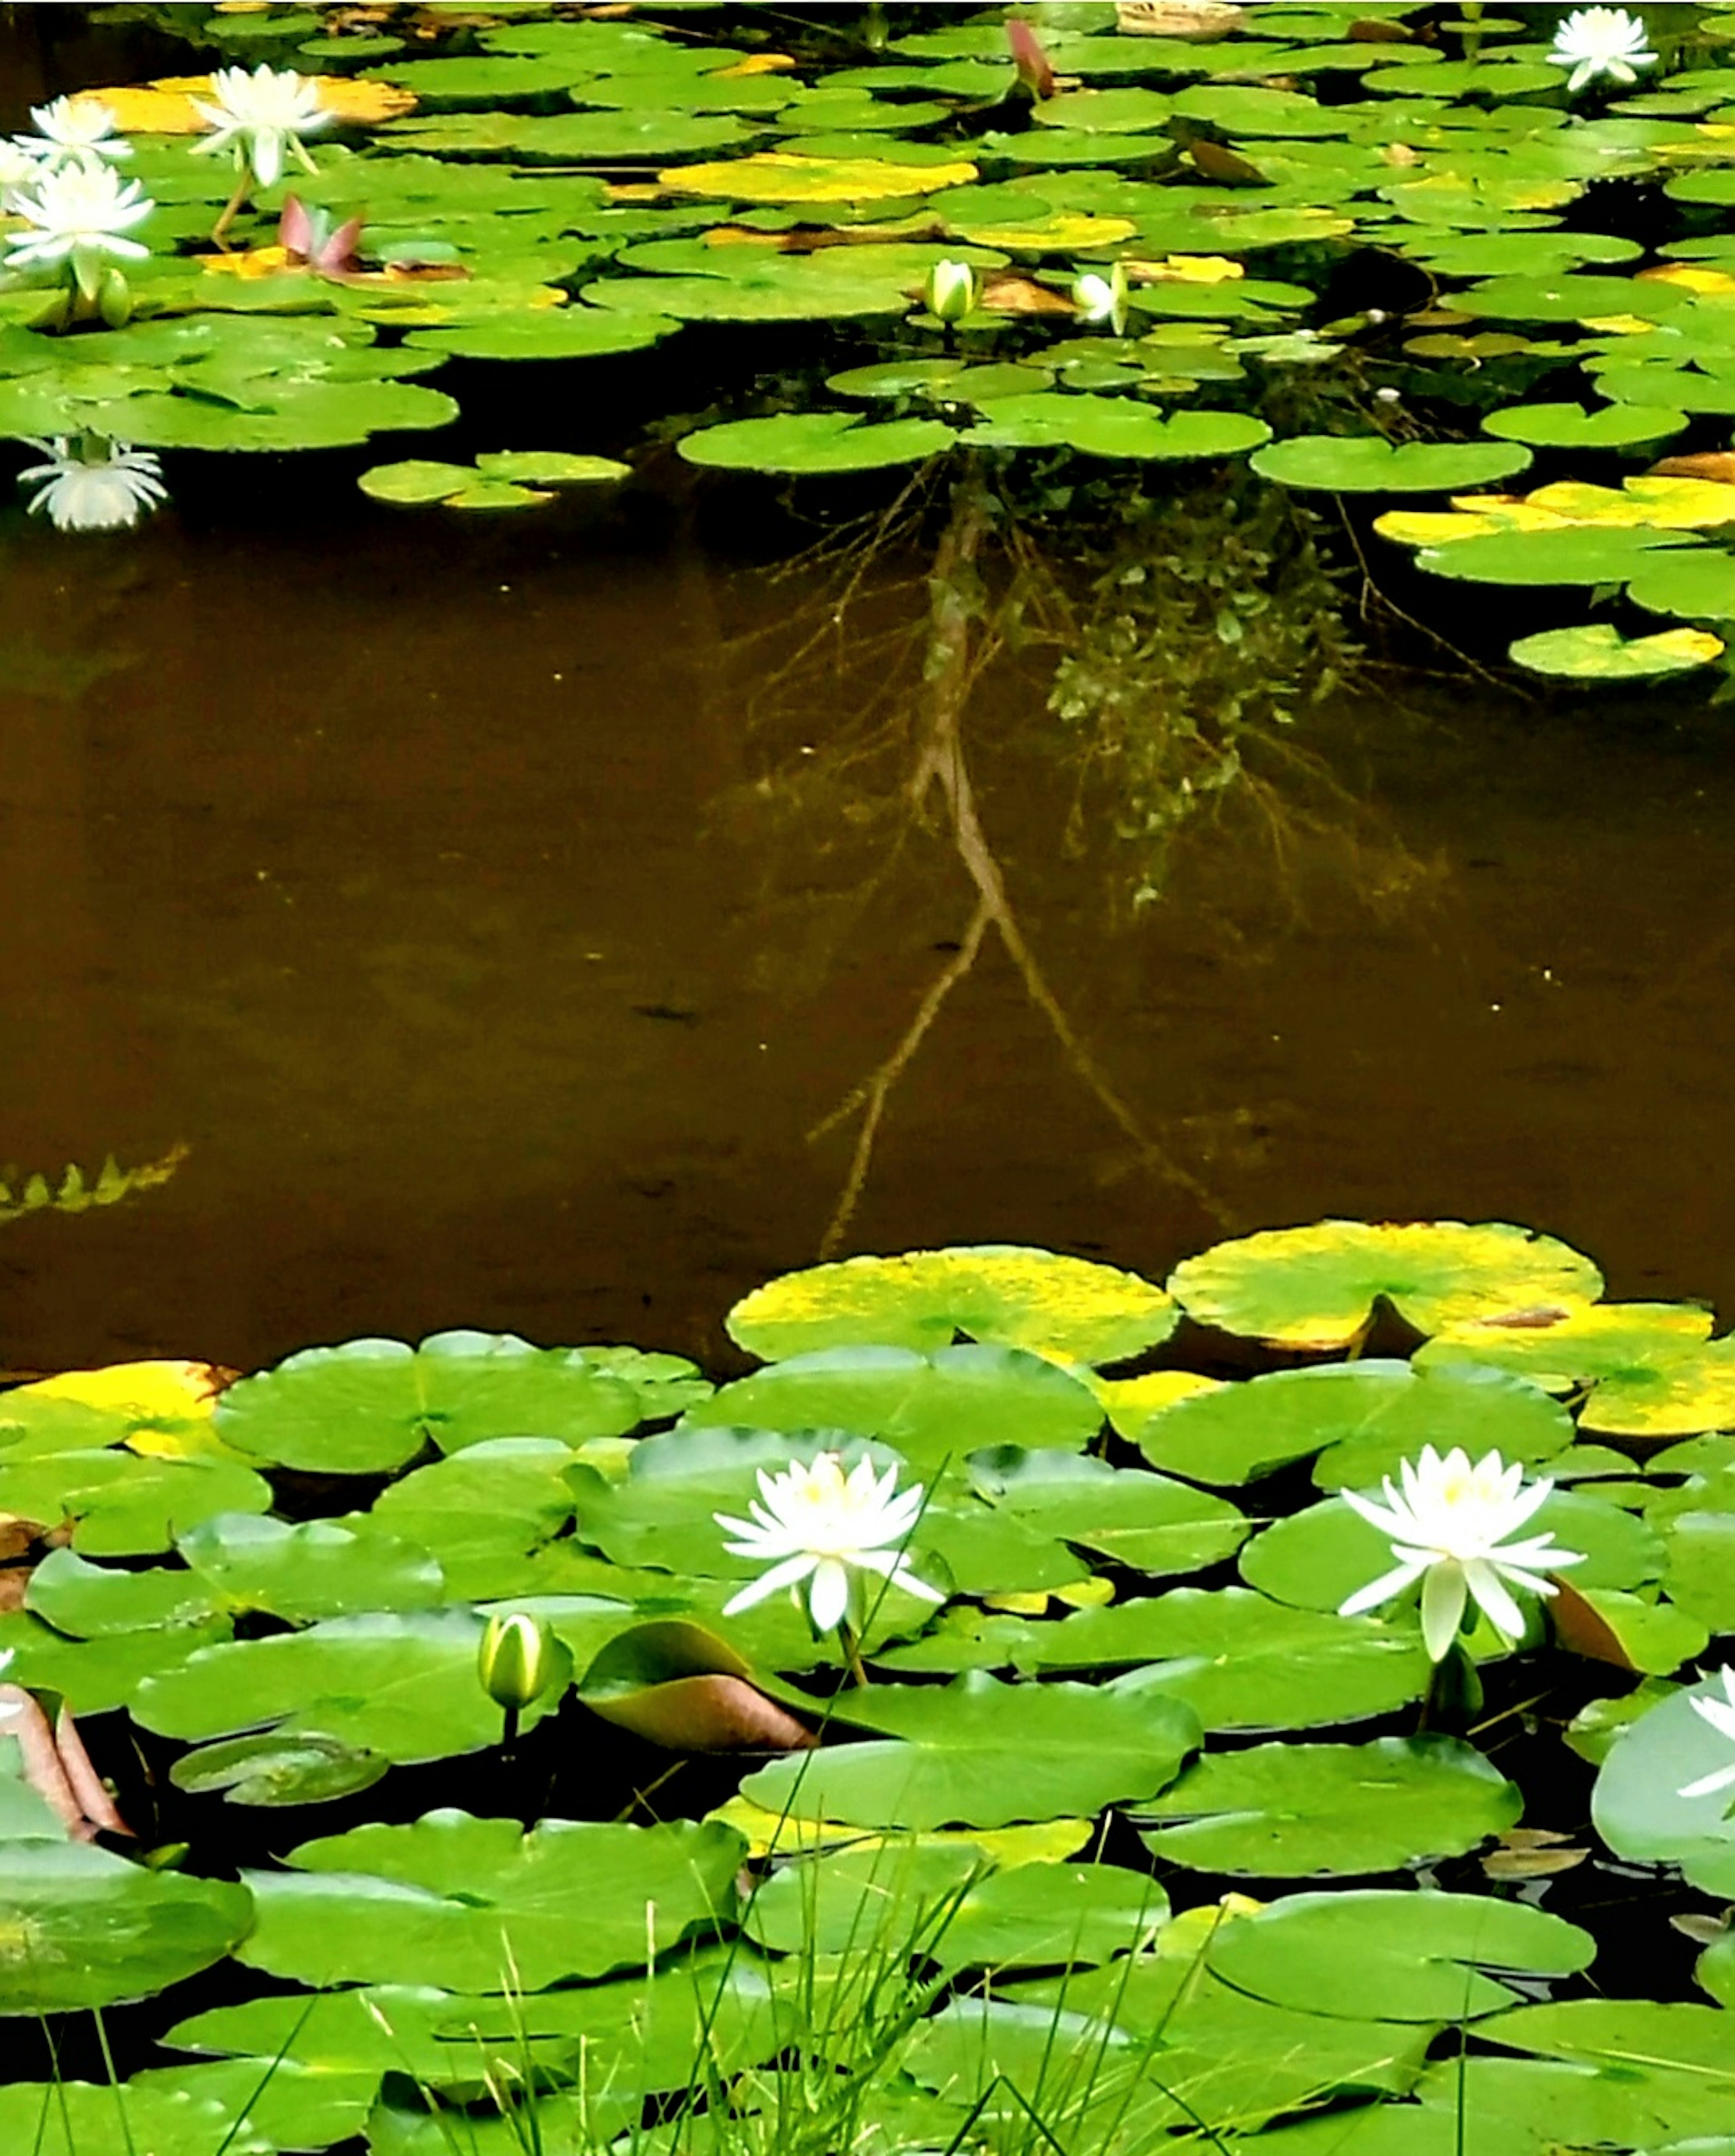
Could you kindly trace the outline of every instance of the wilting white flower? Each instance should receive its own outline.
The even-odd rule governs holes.
[[[1724,1666],[1722,1674],[1727,1704],[1715,1699],[1695,1698],[1691,1702],[1695,1711],[1722,1734],[1735,1742],[1735,1664]],[[1680,1788],[1677,1793],[1681,1798],[1691,1799],[1706,1795],[1735,1784],[1735,1764],[1731,1764]]]
[[[894,1464],[880,1477],[866,1456],[845,1476],[839,1454],[825,1450],[808,1466],[798,1461],[777,1475],[758,1471],[759,1501],[750,1502],[751,1521],[716,1512],[715,1521],[738,1539],[725,1545],[729,1553],[766,1563],[771,1568],[732,1596],[721,1614],[734,1615],[780,1590],[808,1581],[807,1603],[815,1630],[831,1630],[849,1618],[860,1623],[861,1573],[870,1573],[937,1604],[946,1598],[909,1571],[903,1546],[921,1513],[922,1486],[896,1495],[897,1469]]]
[[[1093,272],[1081,273],[1072,284],[1071,296],[1082,320],[1092,323],[1107,321],[1116,336],[1123,334],[1127,317],[1127,281],[1124,264],[1116,259],[1106,277]]]
[[[81,161],[42,172],[32,187],[13,195],[11,208],[36,229],[11,237],[7,267],[16,270],[69,262],[80,290],[88,299],[95,297],[105,259],[138,259],[148,257],[149,248],[125,234],[151,214],[156,205],[134,179],[123,182],[110,165],[95,161]]]
[[[95,157],[126,158],[133,154],[131,144],[115,131],[115,114],[99,100],[61,97],[43,106],[32,109],[31,116],[38,132],[35,136],[18,135],[13,139],[18,148],[49,170]]]
[[[1429,1445],[1415,1461],[1400,1463],[1401,1492],[1386,1476],[1383,1505],[1346,1489],[1341,1493],[1347,1503],[1389,1537],[1398,1565],[1344,1600],[1339,1614],[1363,1614],[1422,1581],[1422,1625],[1427,1652],[1438,1663],[1452,1644],[1470,1596],[1509,1640],[1522,1635],[1525,1620],[1505,1582],[1546,1597],[1557,1591],[1543,1573],[1583,1560],[1583,1554],[1555,1548],[1547,1532],[1518,1543],[1508,1539],[1537,1511],[1554,1486],[1548,1479],[1524,1486],[1522,1465],[1506,1466],[1495,1450],[1472,1466],[1465,1450],[1455,1447],[1443,1458]]]
[[[951,323],[960,320],[974,308],[978,296],[978,280],[969,263],[942,258],[933,264],[925,282],[924,298],[929,311],[943,322]]]
[[[1643,20],[1620,8],[1595,6],[1573,10],[1558,24],[1549,56],[1555,64],[1571,68],[1567,87],[1574,93],[1603,74],[1616,84],[1628,86],[1636,80],[1635,69],[1655,64],[1658,55],[1646,46],[1647,30]]]
[[[309,173],[316,169],[300,139],[329,125],[336,116],[323,101],[316,82],[291,69],[275,70],[261,62],[250,74],[239,65],[217,70],[212,74],[213,104],[194,97],[194,108],[215,131],[192,146],[198,155],[231,147],[237,170],[250,162],[254,179],[262,186],[271,185],[280,175],[286,147]]]
[[[101,454],[81,454],[66,437],[48,441],[36,440],[28,444],[42,452],[47,460],[19,474],[20,484],[46,481],[28,506],[32,512],[45,508],[58,530],[67,531],[110,530],[134,525],[141,512],[167,499],[157,455],[117,443],[89,445]]]

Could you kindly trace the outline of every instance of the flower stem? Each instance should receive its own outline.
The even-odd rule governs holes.
[[[866,1688],[870,1681],[860,1656],[857,1637],[848,1620],[844,1620],[838,1626],[839,1640],[852,1682],[858,1688]]]

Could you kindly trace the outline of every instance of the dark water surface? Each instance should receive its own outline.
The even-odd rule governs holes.
[[[721,1313],[750,1284],[814,1259],[848,1178],[855,1125],[806,1135],[890,1053],[970,919],[973,894],[942,819],[905,814],[907,722],[892,701],[854,762],[900,629],[920,619],[921,560],[906,553],[875,572],[837,663],[765,685],[831,603],[818,569],[778,582],[667,523],[568,510],[495,525],[352,507],[326,527],[247,506],[251,465],[238,458],[234,514],[80,542],[7,517],[0,547],[0,1159],[41,1168],[191,1148],[172,1182],[112,1209],[0,1224],[0,1362],[23,1371],[172,1352],[252,1366],[311,1342],[469,1324],[567,1342],[616,1338],[716,1357]],[[992,936],[892,1089],[844,1249],[1009,1239],[1102,1254],[1155,1275],[1223,1232],[1320,1216],[1501,1217],[1543,1224],[1599,1255],[1620,1295],[1702,1294],[1732,1310],[1735,760],[1717,720],[1658,694],[1650,711],[1552,709],[1381,675],[1321,735],[1373,842],[1290,833],[1279,854],[1246,822],[1193,849],[1168,903],[1129,922],[1121,870],[1066,851],[1067,752],[1042,710],[1047,660],[990,672],[970,707],[966,745],[987,830],[1021,927],[1121,1123]]]

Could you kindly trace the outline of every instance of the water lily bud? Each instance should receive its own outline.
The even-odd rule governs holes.
[[[942,259],[933,264],[925,282],[924,298],[929,311],[943,322],[954,323],[972,311],[977,302],[978,282],[974,271],[968,263]]]
[[[1117,336],[1124,332],[1127,311],[1127,280],[1124,263],[1116,259],[1106,276],[1095,272],[1081,272],[1071,286],[1071,297],[1081,319],[1091,323],[1108,322]]]
[[[478,1675],[484,1689],[495,1703],[515,1715],[533,1702],[548,1686],[555,1675],[557,1659],[555,1636],[545,1623],[524,1613],[490,1618],[478,1653]]]
[[[134,302],[128,280],[119,270],[111,266],[104,271],[99,288],[97,302],[99,313],[105,325],[112,331],[124,328],[132,317]]]

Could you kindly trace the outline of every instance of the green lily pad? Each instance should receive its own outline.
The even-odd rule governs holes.
[[[46,1522],[74,1522],[73,1546],[87,1557],[152,1554],[169,1548],[176,1533],[216,1514],[230,1512],[264,1512],[271,1503],[271,1491],[263,1478],[231,1457],[145,1458],[128,1450],[115,1449],[12,1460],[0,1468],[0,1512]]]
[[[968,438],[973,447],[1070,449],[1086,455],[1159,461],[1229,456],[1255,448],[1270,439],[1270,428],[1260,419],[1242,413],[1187,410],[1168,413],[1135,398],[1038,392],[1025,396],[997,398]]]
[[[726,1327],[738,1344],[767,1362],[829,1348],[868,1344],[922,1349],[950,1346],[959,1333],[981,1343],[1024,1348],[1061,1361],[1106,1363],[1139,1354],[1169,1337],[1178,1314],[1170,1297],[1137,1276],[1080,1259],[1016,1246],[987,1245],[851,1259],[782,1276],[743,1297],[727,1315]]]
[[[1504,439],[1537,446],[1557,448],[1625,449],[1665,439],[1681,430],[1686,424],[1686,412],[1661,404],[1610,403],[1590,412],[1574,403],[1561,402],[1517,405],[1490,414],[1483,422],[1486,431]]]
[[[588,1361],[583,1350],[536,1348],[516,1337],[459,1331],[432,1335],[416,1349],[396,1340],[368,1339],[301,1351],[270,1370],[242,1380],[223,1394],[217,1413],[218,1434],[239,1452],[285,1466],[325,1473],[371,1474],[402,1468],[430,1444],[449,1454],[489,1438],[534,1434],[578,1440],[628,1431],[639,1420],[639,1401],[628,1383]]]
[[[178,1538],[182,1559],[212,1591],[219,1606],[261,1609],[294,1624],[372,1610],[407,1610],[434,1608],[447,1599],[439,1562],[418,1546],[374,1531],[360,1533],[322,1519],[291,1525],[267,1516],[223,1513],[202,1523]]]
[[[1708,1774],[1735,1764],[1735,1744],[1695,1709],[1697,1699],[1727,1705],[1727,1697],[1719,1676],[1671,1692],[1622,1731],[1601,1765],[1593,1794],[1592,1813],[1599,1833],[1616,1855],[1639,1862],[1674,1861],[1680,1864],[1689,1880],[1706,1892],[1726,1897],[1735,1894],[1735,1827],[1730,1787],[1689,1798],[1679,1793]]]
[[[1735,565],[1728,553],[1721,551],[1697,550],[1644,560],[1630,578],[1627,594],[1635,603],[1650,612],[1670,614],[1689,620],[1735,620]]]
[[[1526,469],[1531,459],[1526,452],[1478,443],[1391,443],[1380,436],[1306,435],[1286,439],[1255,452],[1250,462],[1262,476],[1294,488],[1344,492],[1427,492],[1482,486]]]
[[[392,1763],[378,1753],[351,1747],[313,1732],[253,1735],[206,1745],[183,1755],[170,1771],[175,1787],[196,1794],[222,1792],[231,1803],[265,1806],[296,1806],[352,1796],[380,1780]]]
[[[1424,1860],[1461,1855],[1517,1822],[1523,1807],[1518,1790],[1471,1746],[1446,1737],[1384,1738],[1358,1746],[1272,1743],[1198,1760],[1158,1802],[1139,1808],[1140,1837],[1153,1855],[1192,1868],[1260,1877],[1300,1877],[1322,1873],[1350,1876],[1391,1871]]]
[[[997,1508],[1045,1534],[1073,1543],[1153,1578],[1196,1571],[1233,1554],[1249,1531],[1249,1522],[1233,1504],[1162,1476],[1115,1469],[1099,1460],[1053,1450],[1004,1446],[974,1453],[968,1464],[972,1485]]]
[[[1037,1637],[1026,1651],[1032,1664],[1047,1668],[1134,1667],[1111,1688],[1129,1696],[1163,1695],[1186,1702],[1208,1730],[1258,1730],[1334,1725],[1391,1712],[1420,1697],[1428,1682],[1428,1666],[1417,1639],[1374,1620],[1287,1608],[1261,1594],[1233,1588],[1214,1591],[1181,1588],[1157,1597],[1077,1611],[1056,1625],[1033,1628]]]
[[[1371,2010],[1392,2020],[1440,2023],[1477,2018],[1522,2003],[1522,1995],[1486,1972],[1496,1969],[1565,1978],[1588,1967],[1596,1951],[1591,1934],[1559,1917],[1523,1904],[1435,1892],[1352,1891],[1291,1896],[1215,1931],[1205,1951],[1205,1965],[1229,1984],[1274,2004],[1316,2014],[1361,2019]]]
[[[989,1827],[1100,1810],[1105,1804],[1162,1789],[1198,1742],[1199,1724],[1190,1707],[1158,1696],[1141,1700],[1070,1683],[1012,1686],[973,1672],[941,1690],[878,1687],[851,1702],[851,1717],[891,1733],[888,1740],[834,1746],[761,1768],[742,1783],[742,1794],[767,1810],[794,1817],[923,1830],[956,1823]]]
[[[1725,649],[1722,639],[1702,631],[1682,629],[1626,640],[1612,624],[1597,623],[1540,633],[1516,640],[1508,649],[1512,661],[1534,672],[1578,680],[1619,681],[1655,678],[1693,670],[1717,659]]]
[[[244,1887],[150,1870],[85,1844],[20,1840],[5,1844],[3,1860],[8,1950],[0,1964],[0,2015],[31,2016],[141,1999],[213,1964],[237,1946],[252,1922],[252,1901]]]
[[[1410,1326],[1426,1334],[1450,1324],[1561,1302],[1593,1300],[1601,1292],[1602,1277],[1592,1261],[1553,1238],[1509,1224],[1421,1223],[1378,1224],[1327,1220],[1310,1226],[1265,1231],[1220,1245],[1178,1265],[1167,1286],[1194,1320],[1285,1347],[1325,1351],[1349,1346],[1383,1296]],[[1452,551],[1482,542],[1461,540]],[[1535,538],[1582,536],[1547,533]]]
[[[323,1620],[304,1631],[203,1648],[180,1665],[143,1682],[131,1703],[135,1719],[162,1733],[191,1740],[224,1738],[267,1727],[288,1734],[317,1733],[358,1750],[374,1750],[395,1763],[442,1758],[494,1745],[501,1737],[501,1713],[482,1690],[475,1669],[482,1622],[469,1610],[405,1614],[372,1614]],[[525,1709],[521,1725],[527,1729],[558,1706],[558,1695],[551,1691]]]
[[[892,1446],[925,1474],[993,1443],[1080,1452],[1102,1426],[1102,1409],[1087,1387],[1056,1365],[1021,1348],[974,1345],[937,1349],[929,1355],[903,1348],[844,1348],[794,1356],[727,1386],[682,1419],[681,1430],[730,1425],[775,1431],[850,1430]]]
[[[8,2147],[37,2156],[88,2156],[91,2150],[127,2148],[157,2156],[275,2156],[277,2147],[252,2116],[237,2129],[239,2106],[187,2089],[151,2086],[145,2076],[134,2076],[120,2087],[65,2079],[47,2083],[15,2082],[0,2087],[0,2137]],[[119,2139],[123,2118],[128,2142]]]
[[[514,1821],[447,1810],[429,1813],[411,1826],[368,1825],[300,1846],[290,1857],[293,1871],[249,1874],[257,1920],[239,1956],[250,1966],[325,1987],[341,1982],[435,1982],[456,1991],[536,1990],[570,1977],[597,1978],[637,1964],[691,1933],[732,1921],[742,1840],[729,1827],[680,1821],[646,1827],[546,1820],[527,1834]]]
[[[52,1550],[31,1573],[24,1606],[63,1633],[86,1640],[144,1630],[203,1624],[216,1614],[218,1603],[210,1588],[188,1572],[162,1567],[136,1570],[93,1564],[69,1548]]]
[[[179,1667],[196,1651],[228,1642],[233,1631],[229,1620],[221,1617],[99,1635],[88,1640],[68,1639],[35,1616],[18,1613],[0,1617],[0,1650],[10,1650],[14,1656],[8,1672],[9,1681],[61,1696],[76,1715],[85,1718],[131,1704],[140,1686],[153,1676]]]
[[[1622,583],[1663,549],[1695,543],[1691,534],[1660,530],[1623,528],[1568,527],[1526,531],[1499,531],[1455,540],[1448,544],[1424,548],[1418,558],[1420,567],[1443,577],[1474,582],[1528,586]]]
[[[678,321],[649,311],[626,315],[593,306],[563,306],[497,312],[469,321],[411,330],[407,341],[411,348],[475,359],[508,361],[587,358],[640,351],[675,333]]]
[[[957,439],[956,430],[937,419],[914,419],[870,424],[844,413],[809,412],[729,422],[698,429],[680,440],[680,453],[690,462],[703,465],[793,475],[871,470],[924,460],[947,450]]]
[[[1375,1480],[1430,1441],[1444,1451],[1458,1444],[1527,1460],[1543,1460],[1570,1444],[1573,1432],[1570,1418],[1538,1388],[1500,1372],[1417,1371],[1404,1362],[1371,1360],[1275,1372],[1178,1400],[1127,1430],[1154,1466],[1217,1486],[1254,1481],[1292,1460],[1318,1453],[1314,1477],[1324,1488]]]

